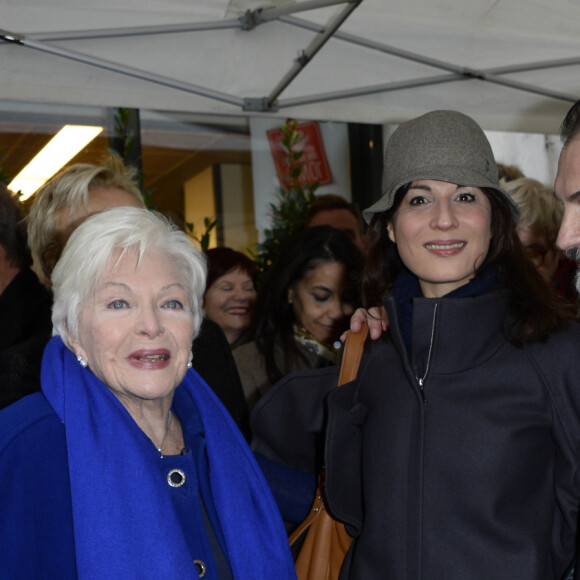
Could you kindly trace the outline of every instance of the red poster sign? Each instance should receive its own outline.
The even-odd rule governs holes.
[[[305,164],[299,182],[303,187],[317,182],[321,185],[332,184],[333,180],[318,123],[314,121],[297,124],[296,130],[305,137],[297,147],[305,152],[301,160]],[[281,145],[282,133],[280,129],[271,129],[267,131],[267,135],[278,178],[281,184],[287,183],[284,177],[290,177],[287,165],[284,161],[286,154]]]

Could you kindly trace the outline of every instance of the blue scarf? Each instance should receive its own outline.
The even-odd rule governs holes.
[[[197,573],[167,490],[160,482],[155,448],[114,394],[89,370],[81,366],[59,337],[53,337],[45,350],[42,372],[42,390],[65,427],[69,467],[78,576],[82,579],[137,578],[145,580],[198,578]],[[188,409],[197,408],[204,428],[209,468],[210,487],[225,542],[225,551],[235,580],[280,579],[295,579],[294,568],[283,524],[266,482],[245,441],[229,415],[210,389],[193,369],[189,371],[174,395],[174,409],[178,415],[186,416]]]

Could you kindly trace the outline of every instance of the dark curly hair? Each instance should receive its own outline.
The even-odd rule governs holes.
[[[273,383],[290,371],[292,362],[297,357],[303,356],[296,346],[293,333],[294,311],[288,300],[288,292],[302,280],[307,277],[312,270],[324,263],[339,262],[345,266],[355,292],[352,305],[356,307],[359,303],[359,285],[363,264],[363,255],[344,232],[329,226],[315,226],[296,235],[286,244],[271,269],[267,278],[259,291],[256,303],[256,315],[251,332],[260,353],[264,356],[266,369],[269,380]],[[274,355],[276,343],[281,345],[285,356],[285,363],[281,369],[277,366]]]

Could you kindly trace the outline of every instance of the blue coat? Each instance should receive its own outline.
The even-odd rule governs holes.
[[[43,394],[39,392],[24,398],[0,412],[0,483],[4,499],[0,513],[0,578],[46,579],[65,580],[77,578],[69,469],[64,426]],[[224,540],[217,515],[208,500],[211,495],[208,478],[201,477],[199,481],[211,524],[219,538],[219,543],[223,548]],[[195,418],[189,417],[182,423],[187,443],[191,445],[196,434],[192,431],[198,424]],[[170,489],[171,494],[180,494],[181,498],[172,498],[180,504],[178,512],[188,505],[192,491],[185,488],[182,490]],[[195,519],[187,518],[182,524],[185,533],[195,539]],[[217,537],[210,540],[214,557],[219,547]],[[160,460],[161,476],[165,479],[167,470],[171,465],[163,467]],[[223,569],[219,577],[231,577]],[[171,456],[163,460],[172,462]],[[194,549],[201,549],[200,543]]]
[[[0,479],[3,499],[0,519],[0,574],[2,578],[53,579],[65,580],[77,578],[70,487],[64,426],[42,393],[34,393],[0,412]]]
[[[181,422],[187,453],[162,458],[117,398],[88,368],[83,368],[59,337],[52,338],[45,351],[42,374],[43,392],[28,397],[0,412],[0,487],[6,495],[0,521],[0,577],[45,578],[125,578],[196,577],[200,567],[207,567],[207,579],[228,578],[230,569],[238,580],[272,577],[291,580],[295,573],[284,527],[260,469],[230,415],[195,371],[189,370],[173,396],[173,410]]]

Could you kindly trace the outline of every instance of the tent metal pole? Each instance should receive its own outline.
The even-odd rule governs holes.
[[[110,38],[163,34],[179,33],[225,29],[240,28],[240,23],[239,19],[231,19],[227,20],[200,23],[192,23],[168,25],[101,29],[78,31],[70,31],[39,33],[28,34],[27,38],[31,40],[44,41],[79,40],[87,39]]]
[[[517,81],[500,78],[499,75],[564,66],[580,65],[580,59],[574,58],[501,67],[487,70],[477,71],[400,49],[380,43],[370,41],[354,35],[342,32],[336,32],[334,38],[348,42],[422,64],[454,73],[454,77],[430,77],[430,82],[423,82],[424,79],[417,79],[401,83],[386,84],[384,91],[399,90],[432,84],[438,84],[455,80],[476,79],[493,83],[535,94],[569,102],[575,102],[577,98],[570,95]],[[331,93],[287,100],[278,103],[278,107],[285,107],[350,97],[357,95],[372,94],[380,92],[378,85],[344,92],[345,97],[340,97],[340,92]],[[320,26],[295,17],[286,17],[279,19],[285,23],[292,24],[313,31],[320,31]]]
[[[296,106],[300,106],[322,102],[375,94],[402,90],[424,86],[454,82],[461,80],[467,80],[466,76],[460,78],[455,75],[450,74],[427,77],[423,78],[363,87],[341,91],[330,92],[301,97],[291,98],[278,101],[278,109],[287,108]]]
[[[353,1],[354,0],[309,0],[304,2],[278,7],[261,8],[250,11],[239,18],[232,18],[224,20],[193,23],[147,26],[100,29],[77,31],[61,31],[27,34],[27,38],[31,40],[46,41],[78,40],[87,39],[127,37],[137,36],[205,31],[240,28],[248,30],[262,23],[277,19],[281,16],[297,12],[321,8]],[[252,24],[247,24],[250,20]]]
[[[315,37],[298,58],[286,74],[271,92],[266,99],[267,108],[272,107],[278,97],[284,90],[305,67],[333,35],[340,26],[358,6],[362,0],[349,0],[349,4],[337,15],[328,22],[321,35]]]
[[[451,72],[459,74],[463,74],[464,68],[459,66],[391,46],[381,43],[368,40],[358,36],[340,31],[336,31],[333,38],[388,54]],[[293,17],[282,17],[279,21],[319,33],[322,29],[320,25]]]
[[[486,69],[486,72],[490,74],[497,75],[511,74],[552,68],[580,65],[580,57],[573,57],[573,58],[553,60],[549,61],[540,61],[533,63],[529,63]]]
[[[355,97],[403,90],[452,82],[472,80],[485,81],[515,89],[572,103],[578,100],[576,96],[558,92],[515,81],[501,78],[481,72],[477,75],[473,73],[460,76],[453,74],[435,76],[371,86],[348,90],[324,93],[302,97],[298,97],[277,101],[278,109],[286,108]]]
[[[290,3],[282,6],[259,9],[252,11],[262,15],[261,20],[270,20],[277,19],[287,14],[303,11],[305,11],[327,7],[335,5],[355,2],[357,0],[308,0],[303,2],[293,3],[295,4]]]
[[[71,60],[129,76],[164,86],[242,107],[244,103],[243,99],[195,85],[122,65],[52,45],[28,39],[21,35],[0,31],[0,40],[20,45],[25,47]]]
[[[577,101],[577,96],[559,92],[533,85],[493,75],[485,74],[482,80],[488,82],[530,93],[568,102],[573,103]]]
[[[335,39],[351,43],[361,47],[367,48],[437,68],[463,76],[465,72],[465,67],[460,66],[394,47],[389,45],[368,40],[361,37],[338,30],[334,35]],[[580,65],[580,57],[571,58],[531,63],[486,69],[486,73],[499,75],[566,66]],[[322,29],[320,25],[292,16],[279,18],[281,22],[319,33]]]

